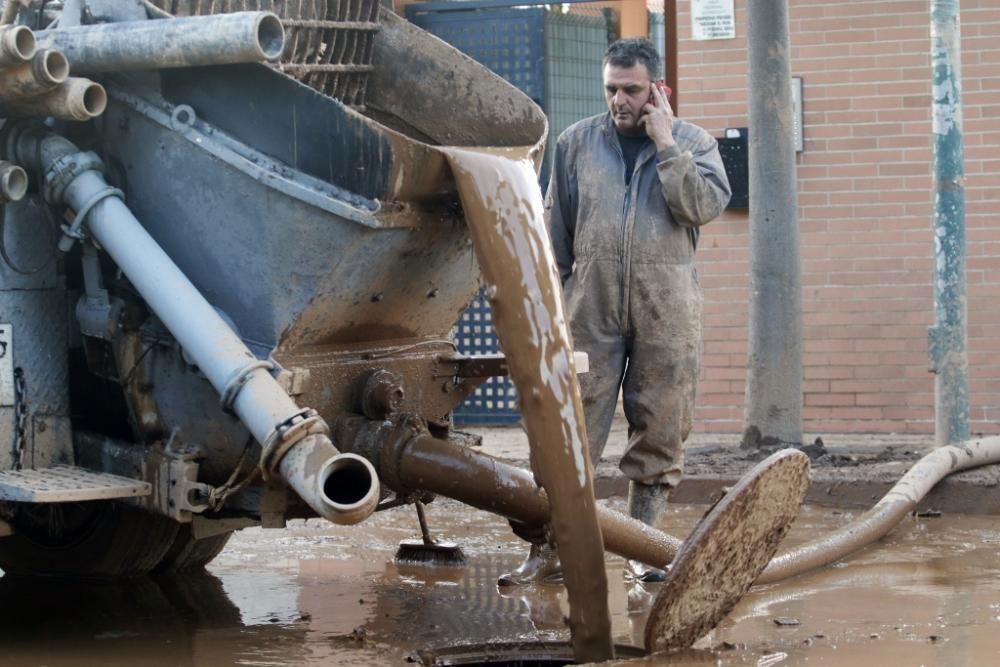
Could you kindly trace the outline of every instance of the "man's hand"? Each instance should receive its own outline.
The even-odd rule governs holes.
[[[672,132],[674,117],[672,109],[666,96],[656,85],[652,83],[651,90],[653,98],[653,103],[647,103],[643,108],[644,113],[638,121],[638,125],[644,128],[647,134],[653,141],[658,151],[663,150],[675,144]]]

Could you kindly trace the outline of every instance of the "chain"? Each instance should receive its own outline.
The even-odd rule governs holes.
[[[27,411],[27,405],[25,399],[26,394],[23,370],[18,366],[14,371],[14,385],[15,401],[14,414],[15,418],[14,433],[14,469],[20,471],[23,467],[23,462],[25,446]]]

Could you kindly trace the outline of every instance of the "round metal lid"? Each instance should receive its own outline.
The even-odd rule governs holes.
[[[772,557],[797,515],[809,482],[809,457],[796,449],[785,449],[775,453],[750,470],[709,510],[682,545],[654,602],[645,630],[645,646],[648,651],[689,647],[722,620],[749,589]]]

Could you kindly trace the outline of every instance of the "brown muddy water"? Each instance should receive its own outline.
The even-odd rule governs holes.
[[[540,486],[546,491],[550,508],[550,525],[558,545],[570,607],[569,618],[575,654],[581,660],[603,661],[613,656],[607,583],[602,570],[603,544],[595,506],[584,416],[559,278],[543,215],[543,205],[533,162],[529,158],[530,149],[468,149],[444,148],[456,182],[464,213],[484,280],[499,344],[505,352],[510,375],[518,390],[520,411],[530,445],[531,467]]]
[[[398,540],[418,535],[415,511],[405,507],[378,514],[359,526],[339,527],[316,520],[292,523],[286,530],[250,530],[237,534],[206,575],[181,579],[146,578],[115,583],[0,580],[0,665],[88,666],[93,665],[358,665],[406,665],[405,658],[423,648],[488,642],[567,639],[565,589],[555,584],[498,592],[494,580],[516,564],[525,551],[502,519],[441,499],[427,507],[428,519],[440,538],[461,542],[469,561],[464,567],[396,566],[392,560]],[[948,516],[907,520],[885,540],[842,564],[795,579],[751,590],[722,624],[687,654],[628,662],[637,665],[940,665],[995,665],[1000,653],[1000,522],[996,517]],[[621,559],[609,555],[606,568],[615,642],[640,645],[645,617],[656,591],[624,583]],[[798,543],[844,524],[852,515],[827,509],[805,508],[786,543]],[[705,507],[673,507],[670,522],[676,534],[687,534]]]

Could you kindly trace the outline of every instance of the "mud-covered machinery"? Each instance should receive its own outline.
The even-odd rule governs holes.
[[[282,527],[287,519],[319,516],[341,524],[357,524],[374,512],[442,494],[539,529],[548,523],[561,551],[575,655],[583,663],[613,657],[603,549],[671,571],[647,623],[646,646],[688,646],[723,617],[757,578],[793,520],[807,484],[808,458],[796,451],[764,462],[713,508],[685,543],[595,503],[573,356],[535,178],[547,128],[542,111],[509,83],[370,0],[332,0],[276,3],[259,0],[6,0],[0,23],[0,567],[7,574],[124,575],[202,567],[219,553],[233,531],[247,526]],[[519,385],[536,475],[504,464],[471,447],[475,438],[452,430],[448,414],[488,376],[508,373],[503,357],[463,357],[447,334],[480,285],[479,258],[486,272],[498,331],[510,354],[510,373]]]
[[[517,90],[466,57],[368,0],[286,3],[277,15],[269,2],[94,0],[53,3],[7,0],[0,32],[0,101],[3,204],[0,274],[0,526],[0,566],[5,572],[123,574],[201,566],[219,553],[232,531],[251,524],[280,528],[289,517],[322,516],[340,523],[358,523],[376,508],[411,502],[425,492],[401,467],[405,448],[416,439],[461,448],[463,436],[450,431],[448,415],[487,375],[504,373],[502,359],[467,359],[458,354],[447,333],[479,286],[479,272],[448,168],[432,145],[532,146],[537,157],[547,127],[542,112]]]

